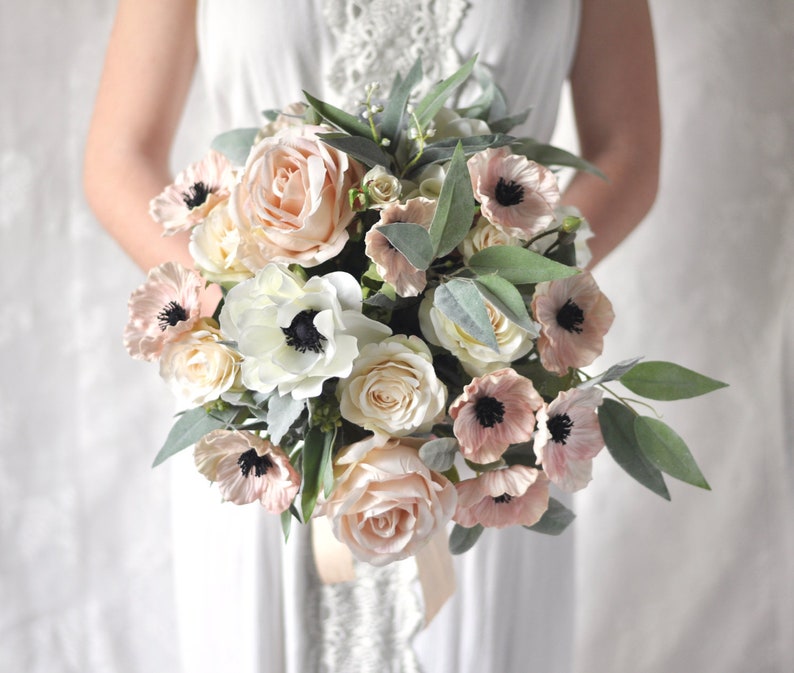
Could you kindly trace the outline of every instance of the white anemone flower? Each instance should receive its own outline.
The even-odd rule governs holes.
[[[243,360],[241,367],[243,385],[265,394],[277,389],[280,395],[291,394],[295,400],[319,396],[323,383],[330,378],[349,376],[354,359],[365,344],[379,341],[392,334],[388,327],[361,314],[361,289],[354,277],[344,272],[335,272],[311,278],[305,282],[280,265],[272,263],[267,265],[253,278],[237,285],[228,294],[220,316],[221,329],[227,338],[236,341]]]

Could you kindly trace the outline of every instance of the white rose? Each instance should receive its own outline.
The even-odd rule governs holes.
[[[475,253],[492,246],[512,246],[520,244],[520,239],[516,236],[506,233],[503,229],[492,223],[485,217],[480,216],[477,223],[468,233],[464,239],[459,245],[458,250],[462,255],[466,264]]]
[[[240,357],[237,351],[219,342],[224,339],[213,320],[204,319],[197,324],[196,328],[177,341],[170,342],[164,346],[160,361],[160,375],[168,385],[172,392],[185,407],[195,407],[217,399],[222,393],[239,385]]]
[[[492,134],[487,122],[474,118],[466,118],[462,117],[456,112],[448,108],[441,108],[434,118],[433,122],[435,130],[434,141],[450,138],[460,138],[472,136]]]
[[[437,200],[440,194],[446,174],[447,167],[439,164],[432,164],[427,166],[420,172],[415,181],[405,181],[403,185],[404,200],[422,197],[433,200]]]
[[[330,518],[335,536],[348,547],[355,558],[377,566],[381,566],[415,555],[433,535],[443,531],[455,511],[457,500],[455,488],[445,477],[429,470],[419,457],[415,442],[403,439],[376,436],[352,446],[337,459],[337,468],[340,472],[331,495],[323,511]]]
[[[363,185],[367,187],[371,206],[376,208],[399,202],[402,186],[399,179],[390,173],[382,166],[375,166],[366,173],[362,181]]]
[[[446,349],[459,359],[465,371],[471,376],[480,376],[504,367],[529,352],[533,344],[533,337],[528,331],[507,319],[505,315],[489,302],[485,301],[488,316],[496,338],[498,350],[493,349],[474,338],[451,320],[433,305],[434,290],[424,298],[419,310],[419,322],[421,330],[427,340]]]
[[[394,436],[399,436],[430,431],[434,422],[444,413],[447,395],[446,386],[436,377],[431,354],[426,344],[416,336],[395,335],[381,342],[366,345],[354,362],[351,374],[339,383],[337,390],[341,415],[347,420],[368,430]]]
[[[203,276],[207,280],[221,284],[235,284],[253,276],[253,272],[246,267],[239,258],[243,237],[242,233],[229,216],[226,203],[215,207],[206,218],[192,230],[189,248],[191,254]]]
[[[342,271],[310,278],[306,283],[279,264],[268,264],[254,277],[232,288],[226,298],[220,318],[223,333],[236,342],[244,359],[241,366],[243,383],[250,389],[267,394],[277,388],[281,395],[291,394],[296,400],[314,397],[321,393],[323,382],[330,378],[348,376],[361,347],[367,343],[378,341],[392,334],[387,326],[363,316],[361,312],[362,299],[360,286],[353,276]]]

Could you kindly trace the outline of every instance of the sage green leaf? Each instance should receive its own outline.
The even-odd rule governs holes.
[[[256,128],[242,128],[228,131],[220,134],[213,139],[210,146],[214,150],[219,152],[228,158],[231,163],[238,166],[244,166],[255,139],[260,129]]]
[[[211,415],[202,407],[197,407],[181,414],[171,429],[162,447],[155,458],[152,467],[157,466],[176,453],[195,444],[206,434],[216,429],[228,427],[228,419]]]
[[[288,509],[281,513],[281,519],[282,531],[284,538],[285,543],[288,541],[291,530],[293,516],[291,511]]]
[[[505,117],[508,113],[508,104],[503,92],[495,82],[489,70],[479,64],[475,64],[472,71],[481,89],[481,94],[467,107],[455,110],[463,117],[476,118],[487,122],[492,119],[499,119]]]
[[[507,133],[515,127],[525,122],[530,114],[530,110],[529,108],[518,114],[505,117],[489,122],[489,126],[492,131],[499,133]]]
[[[418,269],[424,270],[429,267],[434,258],[433,244],[426,228],[418,224],[405,222],[397,222],[380,226],[376,229],[388,239],[392,246],[402,253],[411,264]]]
[[[478,341],[492,349],[498,352],[498,345],[483,297],[473,282],[461,279],[454,279],[437,287],[433,299],[434,306],[465,332]]]
[[[663,422],[654,418],[643,416],[637,416],[634,421],[634,431],[641,450],[649,462],[664,472],[682,481],[707,490],[710,488],[683,439],[671,428]]]
[[[382,135],[390,140],[392,147],[397,147],[403,126],[403,119],[406,107],[412,91],[421,81],[423,73],[422,69],[421,58],[417,58],[404,80],[397,74],[382,116],[381,127]]]
[[[460,69],[444,80],[436,84],[417,105],[415,113],[422,129],[426,128],[456,88],[466,80],[471,72],[477,58],[476,54],[463,64]]]
[[[604,372],[581,383],[578,387],[583,389],[593,387],[597,385],[619,379],[633,368],[643,357],[634,357],[620,362],[610,367]]]
[[[433,163],[448,161],[453,155],[458,143],[462,146],[464,153],[467,157],[490,147],[495,148],[511,144],[515,139],[511,136],[503,134],[490,134],[457,138],[449,138],[426,145],[421,155],[415,162],[409,176],[417,173],[426,166]]]
[[[705,376],[676,364],[662,361],[649,361],[637,365],[621,377],[621,383],[627,388],[636,394],[652,399],[666,401],[686,399],[702,395],[727,386],[727,384]]]
[[[322,117],[328,121],[333,125],[351,135],[369,138],[371,139],[371,128],[361,120],[354,116],[334,106],[319,100],[304,91],[304,96],[311,107]]]
[[[549,498],[549,505],[547,510],[538,522],[531,526],[524,526],[529,530],[540,533],[550,535],[560,535],[573,521],[576,515],[559,501],[554,498]]]
[[[640,447],[634,431],[634,422],[636,415],[633,411],[620,402],[610,399],[605,399],[598,410],[599,423],[606,447],[618,465],[633,478],[642,485],[667,500],[671,499],[661,471],[647,460]]]
[[[485,529],[481,524],[477,524],[473,527],[469,528],[464,527],[459,524],[455,524],[449,538],[449,552],[455,555],[464,553],[473,547]]]
[[[452,251],[463,240],[470,229],[475,213],[475,202],[462,144],[458,143],[447,171],[437,203],[435,213],[429,229],[429,233],[436,257],[442,257]]]
[[[303,462],[301,505],[303,520],[308,521],[313,513],[320,491],[324,487],[325,473],[327,466],[327,462],[331,460],[334,433],[325,433],[317,427],[311,427],[306,435],[302,452]]]
[[[578,269],[551,260],[539,254],[527,249],[513,246],[492,246],[476,252],[469,260],[469,268],[479,276],[495,274],[516,285],[523,284],[528,284],[565,278],[579,273]]]
[[[370,168],[377,165],[388,168],[391,164],[391,157],[384,152],[381,147],[370,138],[339,133],[322,133],[317,136],[325,143],[351,156]]]
[[[572,369],[561,377],[544,369],[538,360],[526,361],[519,361],[512,363],[513,369],[522,376],[528,378],[532,381],[535,388],[547,401],[551,401],[561,392],[576,386],[579,382],[578,374]]]
[[[486,300],[490,302],[512,322],[525,330],[533,337],[537,336],[537,327],[530,317],[525,303],[521,294],[512,283],[497,275],[488,275],[477,278],[475,282]]]
[[[280,444],[283,437],[289,430],[293,424],[300,416],[306,407],[306,400],[296,400],[290,395],[283,396],[276,394],[269,399],[266,420],[268,427],[268,434],[271,442],[276,445]]]
[[[555,166],[569,167],[591,173],[605,180],[608,178],[593,164],[580,157],[561,148],[539,142],[529,138],[522,138],[512,146],[514,153],[524,155],[529,159],[548,167]]]
[[[455,437],[449,438],[442,438],[431,440],[425,443],[420,447],[419,454],[420,459],[432,470],[439,472],[444,472],[448,470],[453,466],[455,457],[459,449],[459,445]]]

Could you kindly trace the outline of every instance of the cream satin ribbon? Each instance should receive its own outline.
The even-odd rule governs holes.
[[[431,538],[415,557],[419,582],[422,590],[425,613],[424,627],[428,625],[455,590],[454,568],[448,546],[448,537],[446,531],[442,531]],[[322,582],[328,584],[351,581],[356,579],[353,557],[349,549],[334,536],[330,522],[326,517],[318,517],[311,520],[313,553],[319,576]]]

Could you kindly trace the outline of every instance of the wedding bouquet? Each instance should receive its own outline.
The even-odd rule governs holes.
[[[159,372],[184,407],[154,464],[194,444],[196,468],[218,486],[223,499],[237,504],[258,503],[281,516],[286,536],[292,522],[327,516],[334,534],[357,559],[380,565],[411,556],[452,521],[451,551],[466,551],[486,527],[520,526],[557,535],[574,517],[550,492],[550,485],[572,493],[590,482],[592,460],[605,445],[618,463],[639,482],[669,500],[663,473],[703,488],[709,488],[682,439],[659,418],[638,414],[636,403],[607,389],[616,381],[635,394],[660,401],[704,394],[724,385],[671,363],[626,360],[595,376],[582,371],[598,357],[614,316],[611,305],[585,267],[587,224],[578,211],[561,207],[556,168],[597,169],[569,152],[509,134],[528,114],[509,116],[502,93],[480,73],[481,95],[467,108],[453,108],[448,101],[473,71],[473,59],[420,97],[421,63],[395,81],[385,97],[376,83],[368,87],[354,115],[306,94],[306,102],[269,114],[263,128],[233,130],[218,137],[205,159],[187,168],[150,206],[166,233],[191,230],[190,252],[201,275],[171,262],[154,269],[130,298],[125,344],[133,357],[159,363]],[[213,317],[200,315],[199,294],[205,282],[221,285],[224,297]]]

